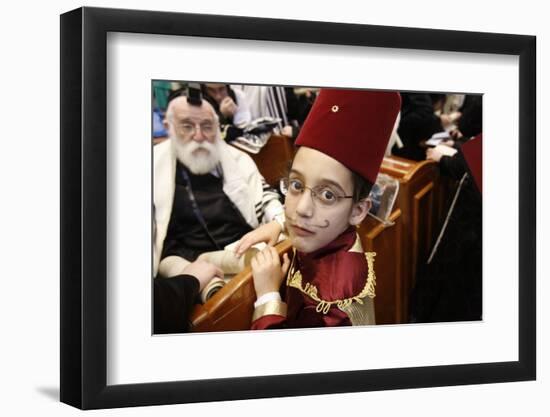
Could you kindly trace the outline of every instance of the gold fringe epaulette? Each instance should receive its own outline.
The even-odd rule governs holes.
[[[297,289],[308,296],[313,300],[317,302],[316,311],[319,313],[327,314],[331,307],[335,305],[340,309],[343,310],[350,306],[354,301],[360,304],[363,304],[363,299],[367,296],[371,298],[375,298],[375,291],[376,279],[374,269],[374,258],[377,254],[374,252],[366,252],[365,254],[368,265],[368,274],[365,285],[359,294],[349,298],[330,301],[324,300],[319,297],[317,288],[313,285],[307,282],[304,288],[302,285],[302,276],[300,271],[298,270],[288,274],[287,285]]]

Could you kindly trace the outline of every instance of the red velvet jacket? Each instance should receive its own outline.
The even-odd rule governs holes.
[[[375,253],[364,253],[358,236],[354,228],[350,228],[325,247],[314,252],[307,254],[296,251],[285,284],[281,289],[282,298],[287,302],[271,301],[256,308],[251,329],[318,327],[374,324],[374,311],[372,299],[374,295],[375,278],[373,266]]]

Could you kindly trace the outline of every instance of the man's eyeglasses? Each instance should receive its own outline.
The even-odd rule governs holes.
[[[197,127],[205,136],[210,137],[214,135],[218,126],[215,122],[206,121],[199,124],[195,124],[190,122],[185,122],[177,125],[178,130],[183,136],[188,137],[194,136],[197,132]]]
[[[280,182],[280,189],[284,196],[288,195],[297,196],[301,195],[306,189],[309,189],[313,201],[317,201],[322,206],[328,207],[337,204],[342,199],[349,198],[353,198],[353,196],[340,195],[329,186],[325,185],[320,185],[312,188],[305,186],[301,180],[292,178],[283,178]]]

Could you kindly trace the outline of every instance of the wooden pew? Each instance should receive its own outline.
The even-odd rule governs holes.
[[[294,154],[294,145],[292,140],[286,136],[278,135],[272,135],[266,144],[258,154],[249,154],[257,165],[260,172],[271,186],[278,189],[280,179],[287,175],[290,163]]]
[[[376,252],[374,267],[376,275],[376,285],[374,301],[376,324],[388,324],[405,323],[407,318],[405,309],[406,301],[406,296],[402,278],[403,262],[402,243],[403,229],[401,210],[397,209],[393,211],[388,220],[393,225],[386,225],[368,216],[358,230],[364,250],[370,252]]]
[[[399,180],[400,188],[394,210],[389,220],[395,224],[388,226],[368,217],[358,230],[365,250],[377,252],[375,263],[377,282],[375,303],[376,323],[381,324],[406,323],[408,318],[409,297],[416,280],[416,274],[419,263],[426,261],[445,213],[451,188],[450,182],[440,178],[436,162],[428,161],[413,161],[391,155],[383,160],[381,171]],[[196,308],[192,314],[193,331],[249,330],[255,296],[250,268],[246,268],[205,304]],[[272,136],[265,147],[257,155],[250,154],[269,184],[276,187],[281,177],[285,174],[294,153],[294,148],[291,140],[283,136]],[[279,252],[291,250],[288,240]]]
[[[256,299],[252,276],[251,267],[246,267],[243,271],[230,280],[227,284],[209,299],[205,304],[196,306],[193,311],[190,319],[192,324],[191,328],[193,332],[203,332],[226,331],[246,330],[250,329],[252,315],[254,309],[253,305]],[[288,239],[276,245],[277,250],[280,255],[291,251],[291,245]]]
[[[396,262],[401,256],[401,235],[402,231],[400,210],[395,210],[388,219],[395,224],[391,226],[386,226],[371,218],[367,218],[358,231],[365,251],[376,251],[375,268],[377,280],[375,304],[376,324],[404,323],[403,299],[405,295],[401,283],[401,262]],[[250,267],[247,267],[204,304],[196,306],[191,316],[192,332],[205,332],[246,330],[250,328],[254,302],[256,299]],[[280,255],[291,251],[290,240],[285,240],[276,246]]]
[[[448,199],[449,183],[440,178],[437,162],[429,161],[414,161],[394,156],[384,157],[380,171],[400,180],[400,188],[395,207],[401,210],[403,232],[401,237],[402,241],[401,258],[401,281],[403,297],[403,303],[401,307],[404,319],[408,314],[408,301],[410,293],[415,284],[419,264],[426,261],[430,250],[435,240]]]

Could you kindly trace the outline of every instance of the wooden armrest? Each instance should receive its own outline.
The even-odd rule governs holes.
[[[251,268],[247,267],[233,278],[204,304],[195,306],[190,318],[192,332],[233,331],[250,329],[252,316],[256,299]],[[275,246],[280,256],[290,251],[292,248],[289,238]]]

